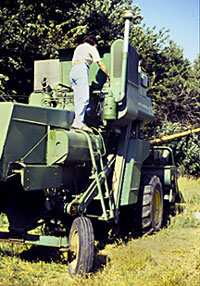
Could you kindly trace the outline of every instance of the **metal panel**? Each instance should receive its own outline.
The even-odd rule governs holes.
[[[129,46],[128,55],[127,53],[128,60],[127,58],[128,65],[125,71],[122,69],[123,63],[126,59],[125,55],[123,55],[123,40],[119,39],[112,44],[111,49],[111,89],[113,96],[118,104],[117,109],[118,110],[117,121],[115,121],[115,124],[121,126],[125,126],[131,122],[138,119],[141,123],[145,124],[153,119],[153,113],[151,101],[149,98],[140,94],[139,86],[138,61],[138,54],[136,50],[130,45]],[[125,85],[123,91],[122,89],[123,83],[125,80]]]
[[[53,89],[55,89],[57,85],[61,80],[60,73],[60,66],[59,59],[53,59],[51,60],[45,60],[35,61],[34,64],[34,90],[42,90],[42,86],[41,81],[42,83],[43,78],[47,78],[47,81]]]
[[[22,243],[34,245],[46,246],[50,247],[67,248],[69,247],[68,240],[68,238],[66,237],[46,236],[29,234],[24,234],[20,235],[20,234],[13,236],[8,232],[0,232],[0,241],[5,241],[13,243]]]
[[[52,166],[32,165],[29,165],[25,166],[22,172],[21,181],[23,186],[26,191],[37,190],[39,190],[47,188],[56,188],[60,186],[62,182],[62,167],[58,166]]]
[[[116,41],[113,47],[113,77],[116,78],[121,78],[122,76],[122,62],[123,54],[122,56],[123,48],[123,41],[121,40],[117,41]]]
[[[3,151],[6,140],[7,135],[9,126],[10,125],[13,108],[13,104],[11,103],[4,102],[0,104],[0,112],[1,116],[0,125],[1,134],[0,143],[0,158],[1,158]]]
[[[0,107],[0,111],[2,115],[2,121],[0,123],[2,128],[1,130],[2,134],[0,142],[1,161],[0,162],[0,176],[2,181],[10,174],[9,167],[10,163],[13,163],[19,161],[30,164],[46,164],[46,143],[48,126],[69,129],[75,113],[65,110],[58,110],[33,106],[29,106],[24,104],[1,103]]]
[[[61,110],[50,108],[45,107],[33,106],[22,104],[14,104],[14,108],[13,117],[15,120],[22,121],[29,121],[30,123],[37,124],[51,125],[51,126],[69,129],[74,117],[74,112],[66,110]]]
[[[138,86],[138,54],[134,47],[133,48],[130,44],[129,46],[128,57],[128,69],[127,78],[128,82],[132,83],[134,85]]]
[[[137,202],[138,192],[140,184],[141,171],[142,165],[144,161],[148,156],[149,154],[150,146],[149,142],[144,141],[135,139],[131,139],[129,143],[128,154],[127,153],[126,165],[123,183],[121,199],[120,205],[122,206],[136,203]]]
[[[110,69],[111,79],[111,88],[114,98],[116,99],[119,97],[121,85],[122,69],[122,64],[123,46],[123,40],[119,39],[112,44],[111,49],[111,65]]]
[[[60,164],[66,162],[76,162],[76,163],[80,162],[91,161],[91,156],[89,151],[88,142],[87,137],[86,139],[87,134],[80,131],[69,131],[58,129],[52,129],[54,130],[49,130],[48,134],[47,147],[47,154],[46,159],[47,165]],[[97,145],[102,150],[102,144],[101,139],[97,136],[90,134],[89,137],[91,141],[92,147],[93,145],[94,156],[98,158]]]
[[[60,162],[64,162],[67,158],[69,151],[69,142],[68,137],[64,130],[60,130],[52,129],[54,130],[49,130],[48,134],[47,147],[46,159],[47,165],[51,165]]]
[[[61,73],[61,83],[69,86],[71,85],[70,83],[70,79],[69,75],[72,67],[72,62],[70,61],[65,61],[67,62],[62,62],[60,63]]]
[[[12,120],[8,134],[7,140],[5,144],[4,153],[4,159],[9,160],[8,162],[11,163],[16,161],[20,161],[36,163],[39,161],[41,163],[45,163],[46,138],[47,131],[47,127],[43,125],[32,124],[25,121],[26,122]]]

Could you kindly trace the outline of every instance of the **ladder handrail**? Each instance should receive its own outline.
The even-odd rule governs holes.
[[[96,161],[94,153],[92,141],[90,136],[88,132],[85,131],[80,129],[81,130],[76,130],[79,132],[85,135],[85,136],[87,140],[90,154],[91,158],[92,165],[94,169],[94,180],[95,180],[98,191],[98,194],[100,197],[101,204],[103,213],[102,215],[103,219],[108,220],[108,216],[104,200],[103,192],[101,186],[100,178],[103,178],[104,183],[106,192],[106,195],[108,195],[110,211],[111,213],[111,217],[114,217],[114,205],[111,198],[108,185],[107,178],[104,168],[103,159],[102,160],[103,155],[97,144],[98,143],[94,140],[96,146],[97,152],[99,156],[100,164],[100,172],[98,171],[98,167]],[[105,148],[105,145],[103,141],[103,137],[101,136],[100,136],[103,145]],[[91,185],[94,184],[93,182]],[[92,128],[91,131],[92,133]]]

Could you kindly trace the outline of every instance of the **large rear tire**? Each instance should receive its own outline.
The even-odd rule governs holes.
[[[71,275],[88,273],[92,268],[94,259],[94,236],[93,227],[91,222],[89,218],[83,217],[77,217],[73,222],[70,230],[69,239],[70,250],[69,253],[68,266],[69,274]]]
[[[139,218],[140,224],[140,231],[142,231],[142,233],[150,233],[161,230],[163,219],[163,208],[164,210],[163,201],[163,194],[162,185],[159,178],[157,176],[154,176],[150,177],[144,177],[141,183],[139,199],[140,219]]]

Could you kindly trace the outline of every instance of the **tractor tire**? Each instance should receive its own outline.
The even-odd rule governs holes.
[[[164,209],[163,194],[162,185],[160,181],[159,177],[155,176],[150,177],[146,177],[142,180],[140,189],[139,200],[139,207],[140,219],[139,217],[140,225],[140,230],[142,233],[151,233],[156,232],[160,230],[162,226]]]
[[[70,230],[69,237],[69,242],[70,248],[68,258],[68,266],[69,274],[72,276],[76,274],[79,274],[84,275],[82,274],[87,273],[92,269],[94,258],[94,236],[93,227],[91,222],[89,218],[83,217],[77,217],[73,222]]]

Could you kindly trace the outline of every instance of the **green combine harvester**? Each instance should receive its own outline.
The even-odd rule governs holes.
[[[24,104],[9,102],[0,102],[0,212],[7,216],[9,223],[8,231],[0,231],[0,240],[4,241],[54,247],[68,252],[68,265],[70,274],[87,273],[92,269],[94,257],[94,238],[100,232],[105,232],[111,237],[116,236],[120,229],[133,228],[141,234],[160,230],[170,210],[181,198],[177,185],[177,170],[175,166],[172,150],[168,147],[156,146],[152,147],[149,142],[140,139],[140,129],[154,118],[151,101],[146,94],[148,79],[145,73],[140,69],[137,51],[129,43],[129,32],[132,13],[127,11],[124,16],[125,20],[125,33],[124,40],[118,38],[111,46],[100,49],[100,54],[109,71],[111,78],[110,85],[106,80],[104,73],[98,69],[98,65],[94,62],[90,69],[90,87],[91,99],[87,109],[86,120],[91,132],[70,128],[74,118],[73,103],[73,92],[70,86],[69,79],[73,49],[61,50],[59,59],[54,59],[35,62],[34,71],[34,90],[29,97],[29,104]],[[43,228],[41,235],[33,230]]]

